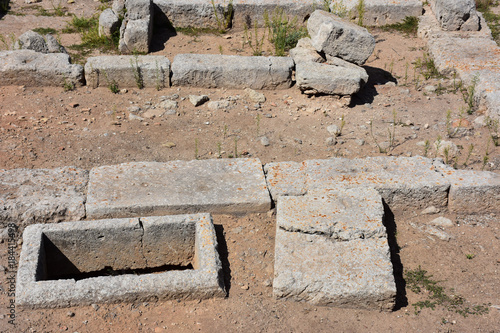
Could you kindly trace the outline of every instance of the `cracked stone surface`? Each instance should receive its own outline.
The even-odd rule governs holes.
[[[88,171],[71,167],[64,167],[53,169],[24,169],[0,170],[0,228],[13,221],[20,226],[36,223],[58,222],[84,219],[85,215],[86,190],[88,179]]]
[[[391,310],[394,306],[396,290],[386,231],[382,222],[384,211],[380,195],[373,188],[357,188],[334,191],[323,190],[310,193],[301,197],[281,197],[278,203],[273,292],[276,297],[308,302],[319,305],[385,310]]]

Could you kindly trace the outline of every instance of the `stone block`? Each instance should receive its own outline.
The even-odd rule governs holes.
[[[149,162],[134,162],[117,165],[97,167],[91,170],[89,180],[89,187],[86,208],[88,218],[143,216],[200,212],[223,213],[233,213],[264,212],[270,209],[271,203],[264,176],[261,163],[258,159],[218,159],[213,160],[175,161],[165,163]]]
[[[33,308],[63,307],[98,303],[131,302],[164,299],[199,299],[225,296],[222,274],[222,268],[218,253],[216,235],[210,214],[197,214],[159,217],[142,219],[135,218],[71,222],[65,222],[60,224],[32,225],[25,229],[16,286],[16,302],[20,307]],[[105,275],[101,267],[108,271],[112,269],[116,275]],[[158,235],[168,235],[167,239],[174,242],[166,242]],[[177,267],[188,263],[188,267]]]
[[[330,13],[320,10],[316,10],[311,15],[307,23],[307,27],[311,40],[311,44],[320,52],[360,65],[364,64],[375,48],[375,39],[366,29],[348,21],[342,19]]]
[[[295,48],[294,48],[289,51],[290,57],[292,57],[296,65],[297,64],[303,62],[311,62],[324,63],[325,59],[321,56],[311,44],[311,40],[307,37],[308,38],[301,38],[298,42]]]
[[[297,196],[304,195],[307,191],[306,182],[305,163],[293,162],[278,162],[274,163],[269,163],[263,166],[266,176],[267,187],[274,201],[278,201],[280,196]]]
[[[286,57],[266,57],[223,55],[189,54],[180,54],[175,56],[172,66],[172,85],[181,86],[191,86],[209,88],[225,88],[240,89],[249,88],[258,90],[263,89],[287,89],[292,85],[292,81],[291,77],[294,66],[293,59]]]
[[[99,19],[99,35],[102,36],[110,36],[120,29],[120,21],[118,16],[111,8],[107,8],[109,9],[106,9],[100,14]]]
[[[480,29],[479,18],[477,14],[474,0],[431,0],[431,8],[435,16],[443,29],[450,31],[463,30],[476,31]]]
[[[108,87],[113,81],[117,83],[120,88],[128,88],[137,87],[137,75],[140,74],[140,80],[144,87],[170,87],[170,62],[165,56],[101,56],[88,58],[85,67],[85,73],[87,84],[95,88],[99,86]]]
[[[42,36],[36,32],[29,30],[24,33],[19,37],[18,42],[18,48],[21,49],[31,50],[42,53],[48,53],[48,48],[46,42]]]
[[[379,192],[386,203],[392,208],[425,208],[432,205],[436,207],[445,207],[447,203],[450,184],[436,168],[433,164],[433,160],[421,157],[369,157],[364,159],[350,159],[336,158],[325,160],[312,160],[306,161],[307,186],[308,190],[329,188],[333,189],[342,187],[351,188],[359,186],[373,187]]]
[[[126,0],[125,3],[126,13],[120,29],[120,34],[119,49],[121,53],[128,54],[136,52],[143,53],[148,53],[153,31],[153,4],[151,0]]]
[[[363,8],[363,17],[362,21],[364,26],[383,26],[403,22],[406,17],[411,16],[418,17],[423,13],[422,1],[418,0],[365,0]],[[342,4],[344,11],[347,11],[350,19],[357,21],[359,20],[359,13],[358,9],[359,5],[359,0],[342,0]],[[332,1],[330,8],[335,12],[336,1]]]
[[[365,69],[361,67],[355,66],[342,60],[337,57],[337,64],[335,65],[313,62],[300,62],[296,64],[296,78],[297,86],[304,92],[308,94],[315,94],[319,93],[333,95],[340,95],[342,96],[355,94],[361,89],[368,80],[368,75]]]
[[[32,50],[18,50],[14,51],[0,51],[0,85],[50,86],[61,86],[71,83],[77,86],[84,85],[84,80],[83,68],[81,65],[71,64],[69,55],[62,53],[51,53],[49,54],[39,53]]]
[[[86,216],[85,210],[86,192],[88,177],[88,171],[71,167],[51,169],[22,169],[0,170],[0,227],[4,227],[9,223],[14,223],[20,227],[36,223],[41,223],[80,220]]]
[[[362,309],[391,310],[395,303],[396,289],[386,232],[382,221],[384,213],[381,197],[374,189],[366,188],[332,191],[316,191],[301,197],[281,197],[278,203],[274,277],[273,290],[275,297],[309,302],[313,304]]]
[[[477,214],[500,213],[500,176],[492,172],[468,170],[457,170],[442,164],[440,169],[444,176],[451,184],[449,194],[449,210],[456,213],[467,214]]]

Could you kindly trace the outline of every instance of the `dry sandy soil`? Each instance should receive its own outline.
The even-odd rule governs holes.
[[[371,80],[347,107],[334,98],[326,96],[308,97],[294,87],[288,90],[264,91],[267,101],[258,106],[238,90],[179,87],[161,89],[128,89],[127,93],[113,94],[109,89],[82,87],[66,93],[62,87],[42,88],[10,86],[0,88],[0,168],[49,168],[71,165],[84,168],[133,161],[161,161],[217,158],[231,155],[258,157],[263,162],[345,157],[350,158],[381,155],[406,156],[425,155],[426,149],[416,143],[430,141],[429,157],[437,156],[431,144],[439,137],[455,143],[460,148],[455,159],[448,155],[449,163],[460,167],[496,171],[500,166],[499,148],[491,143],[488,127],[473,125],[480,112],[469,115],[461,93],[452,91],[459,81],[452,78],[424,80],[415,64],[425,53],[425,42],[415,37],[374,29],[370,29],[377,41],[376,50],[365,65]],[[199,301],[152,301],[147,303],[99,305],[60,309],[16,311],[16,327],[8,323],[7,278],[13,273],[7,269],[7,243],[0,243],[0,263],[6,270],[0,273],[0,332],[112,332],[131,331],[160,332],[225,331],[258,332],[408,332],[500,332],[500,240],[499,219],[496,215],[473,216],[457,216],[444,211],[437,215],[421,215],[419,211],[394,211],[387,224],[392,246],[398,290],[398,304],[394,311],[387,313],[372,311],[323,307],[274,299],[272,293],[275,217],[273,213],[242,216],[215,216],[228,293],[228,298]],[[249,55],[252,51],[244,42],[243,31],[230,31],[223,36],[170,34],[163,31],[155,35],[152,53],[166,55],[171,61],[177,53],[220,53]],[[439,281],[449,295],[454,294],[464,296],[467,306],[490,304],[487,314],[463,316],[438,304],[434,310],[426,308],[416,315],[413,304],[429,298],[425,291],[418,294],[405,287],[404,272],[420,267]],[[39,27],[61,30],[71,18],[35,16],[37,5],[49,9],[58,4],[45,1],[31,6],[19,0],[11,3],[12,10],[26,16],[6,15],[0,21],[0,34],[17,36],[29,29]],[[165,99],[174,99],[180,104],[176,114],[141,121],[128,118],[132,109],[138,117]],[[438,216],[448,216],[456,225],[444,230],[453,237],[445,241],[422,232],[419,227]],[[209,110],[206,104],[195,108],[186,97],[191,94],[206,94],[213,100],[230,99],[230,106],[222,110]],[[90,16],[101,3],[90,0],[77,0],[72,4],[61,3],[71,14]],[[341,116],[346,123],[335,145],[327,143],[329,124],[341,125]],[[77,34],[60,34],[61,43],[65,46],[80,42]],[[375,142],[386,146],[394,129],[394,144],[382,155]],[[270,146],[261,145],[263,135],[269,140]],[[433,93],[426,86],[444,87]],[[470,145],[473,152],[467,157]],[[270,49],[266,41],[264,51]],[[395,113],[396,127],[392,127]]]

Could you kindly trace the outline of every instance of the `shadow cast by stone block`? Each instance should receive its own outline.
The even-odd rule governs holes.
[[[154,52],[160,51],[165,49],[165,43],[172,37],[177,35],[176,31],[171,22],[158,6],[155,4],[153,4],[154,10],[154,19],[153,36],[150,44],[149,51]]]
[[[218,251],[222,265],[223,269],[223,277],[226,293],[229,297],[229,293],[231,286],[231,269],[230,264],[228,258],[228,250],[226,241],[224,235],[224,229],[223,225],[214,224],[218,245]]]
[[[2,19],[8,12],[11,8],[10,7],[10,0],[0,0],[0,19]]]
[[[354,94],[350,106],[353,107],[359,105],[369,104],[373,103],[374,99],[378,94],[376,87],[378,85],[383,85],[389,82],[397,83],[397,80],[393,77],[391,73],[382,69],[374,67],[368,66],[363,66],[369,76],[368,82],[364,86],[358,93]]]
[[[395,222],[394,215],[388,205],[383,201],[385,214],[383,222],[386,228],[388,236],[388,241],[390,249],[391,257],[391,261],[393,265],[393,268],[396,286],[396,301],[395,306],[393,310],[396,311],[408,305],[408,300],[406,294],[406,283],[403,277],[403,266],[399,255],[400,249],[397,240],[396,236],[397,232],[397,227]]]

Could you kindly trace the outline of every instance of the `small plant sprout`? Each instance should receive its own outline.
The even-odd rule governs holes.
[[[404,83],[405,81],[404,85],[407,86],[408,80],[408,74],[409,64],[407,61],[405,64],[405,68]]]
[[[434,158],[437,158],[439,152],[442,144],[442,139],[440,135],[438,135],[438,136],[434,145],[435,145],[435,154]]]
[[[428,155],[429,150],[430,148],[430,144],[429,140],[425,140],[424,145],[424,157],[427,157]]]
[[[221,142],[218,142],[217,145],[217,150],[218,154],[217,157],[220,158],[222,157],[222,146]]]
[[[229,0],[227,7],[225,0],[224,1],[221,7],[222,14],[219,10],[216,5],[214,0],[211,0],[211,2],[214,12],[216,22],[220,33],[224,33],[229,29],[231,28],[233,15],[233,0]],[[218,15],[221,14],[223,15]]]
[[[164,87],[163,78],[163,71],[161,70],[159,65],[157,61],[155,61],[155,79],[156,83],[155,87],[157,91],[159,91]]]
[[[358,16],[358,22],[357,22],[359,26],[363,26],[364,24],[365,7],[365,5],[364,0],[359,0],[357,6],[356,4],[356,8]]]
[[[485,153],[482,160],[482,166],[481,170],[484,170],[489,161],[489,146],[491,138],[489,138],[486,148]]]
[[[370,131],[370,135],[372,139],[377,147],[379,151],[379,153],[386,153],[387,151],[380,146],[373,133],[373,121],[371,120],[369,121]]]
[[[218,46],[219,52],[222,56],[223,52],[223,48],[222,45],[220,45]]]
[[[257,114],[256,119],[256,133],[258,137],[260,134],[260,121],[261,119],[260,114]]]
[[[238,141],[238,137],[235,137],[234,140],[234,158],[238,158],[238,149],[237,145]]]
[[[340,119],[341,121],[340,127],[339,131],[338,136],[341,136],[342,134],[343,129],[346,123],[345,118],[345,117],[343,114]]]
[[[244,43],[248,44],[252,50],[254,56],[261,56],[263,52],[263,46],[265,38],[265,31],[264,29],[264,33],[260,39],[259,39],[257,22],[254,25],[254,30],[253,34],[252,34],[245,22],[244,29]]]
[[[228,128],[227,124],[224,124],[223,133],[223,138],[226,139],[227,137],[228,132]]]
[[[465,160],[463,164],[464,168],[465,167],[467,166],[471,156],[474,149],[474,144],[471,143],[469,146],[467,155]]]
[[[499,131],[498,133],[499,127],[499,120],[497,119],[493,119],[487,116],[486,121],[486,125],[488,129],[491,139],[495,147],[500,145],[499,144]]]
[[[449,159],[449,152],[450,148],[449,146],[445,146],[443,150],[443,152],[445,159],[445,164],[449,164],[450,160]]]
[[[194,158],[197,160],[199,159],[198,141],[198,138],[195,138]]]
[[[133,59],[130,59],[130,63],[133,73],[136,84],[139,89],[143,89],[144,87],[144,83],[142,74],[138,62],[138,56],[139,55],[135,54]]]
[[[476,257],[475,256],[474,254],[473,254],[466,254],[466,258],[470,260]]]

